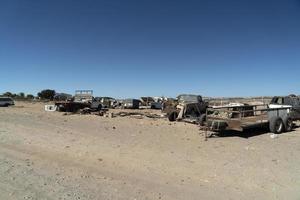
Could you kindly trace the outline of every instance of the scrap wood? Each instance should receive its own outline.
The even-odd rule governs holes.
[[[129,115],[129,117],[139,119],[143,119],[143,116],[145,115],[137,114],[135,115]]]
[[[197,119],[191,118],[183,118],[185,119],[181,119],[181,121],[188,123],[194,124],[198,124],[198,123]]]
[[[55,105],[45,105],[45,111],[52,112],[53,112],[57,110],[57,106]]]
[[[91,114],[92,110],[93,109],[87,108],[82,108],[84,109],[79,109],[78,113],[81,114]]]
[[[128,116],[134,118],[142,119],[143,117],[154,118],[163,118],[164,116],[156,114],[151,113],[147,113],[133,112],[119,112],[114,114],[116,115],[114,116],[118,116],[123,117]]]
[[[150,113],[149,114],[145,114],[146,117],[151,118],[165,118],[165,115],[161,115]]]

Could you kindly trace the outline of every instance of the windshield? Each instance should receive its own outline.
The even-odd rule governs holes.
[[[12,99],[10,98],[0,97],[0,101],[12,101]]]

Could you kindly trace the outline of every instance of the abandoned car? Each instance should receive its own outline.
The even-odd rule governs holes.
[[[206,110],[208,107],[208,102],[204,101],[200,95],[182,94],[177,97],[176,101],[171,102],[167,104],[165,102],[164,105],[163,112],[167,113],[167,114],[169,121],[178,121],[182,120],[191,122],[195,123],[196,122],[203,124],[205,120],[206,116]]]
[[[162,109],[162,100],[160,98],[146,97],[142,97],[141,96],[140,101],[141,99],[140,108],[145,108],[158,109]]]
[[[95,97],[95,101],[96,101],[101,103],[103,108],[115,108],[119,105],[118,104],[117,100],[111,97]]]
[[[277,96],[273,97],[269,105],[269,108],[279,108],[290,107],[291,105],[290,116],[293,120],[300,120],[300,99],[298,96],[294,95],[290,95],[288,96]]]
[[[59,101],[55,102],[55,106],[57,106],[57,111],[68,112],[76,112],[80,110],[81,109],[88,108],[92,110],[99,111],[102,109],[102,104],[94,99],[92,90],[77,90],[76,89],[74,99],[73,97],[71,101]]]
[[[124,100],[123,100],[122,104],[122,108],[129,109],[139,109],[139,106],[141,101],[137,99],[126,99]]]
[[[9,106],[14,105],[14,102],[12,98],[8,97],[0,97],[0,106],[5,107]]]

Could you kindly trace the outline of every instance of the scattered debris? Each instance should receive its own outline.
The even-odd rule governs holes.
[[[208,107],[208,102],[204,101],[202,98],[202,96],[198,95],[182,94],[177,97],[177,100],[169,104],[165,103],[164,106],[163,111],[167,114],[169,121],[178,121],[188,119],[187,123],[188,122],[190,122],[194,123],[198,121],[199,123],[203,124],[206,118],[206,110]]]
[[[153,118],[165,118],[165,115],[161,115],[152,113],[148,113],[132,112],[117,112],[119,113],[114,113],[114,116],[124,117],[128,116],[132,118],[143,119],[144,117]]]
[[[274,134],[274,133],[270,135],[271,136],[269,137],[273,139],[278,138],[278,134]]]
[[[92,110],[91,108],[86,108],[88,107],[81,109],[77,112],[82,115],[88,114],[91,114]]]
[[[57,110],[57,106],[55,105],[45,105],[45,111],[49,111],[52,112]]]
[[[104,116],[104,115],[106,111],[99,111],[98,114],[95,115],[103,116]]]
[[[93,110],[94,111],[100,111],[102,108],[102,104],[94,99],[92,90],[77,90],[76,92],[75,90],[75,95],[73,99],[68,101],[59,101],[55,102],[55,104],[57,107],[57,111],[70,112],[71,112],[75,113],[79,111],[80,112],[83,110],[81,109],[89,108]],[[83,111],[84,113],[86,112],[84,111]]]
[[[110,118],[114,118],[114,116],[115,118],[114,113],[108,113],[108,117]]]

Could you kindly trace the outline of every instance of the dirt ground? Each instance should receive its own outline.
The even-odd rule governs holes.
[[[137,119],[126,117],[107,118],[93,115],[64,115],[58,112],[44,112],[44,104],[38,103],[19,103],[14,107],[0,108],[0,199],[6,200],[15,199],[82,199],[98,199],[102,200],[111,199],[137,200],[142,199],[168,199],[172,200],[207,199],[300,199],[300,127],[289,133],[280,134],[276,139],[270,138],[270,134],[262,131],[250,133],[247,137],[235,133],[225,137],[213,137],[204,142],[204,137],[196,125],[179,122],[171,123],[164,119]]]

